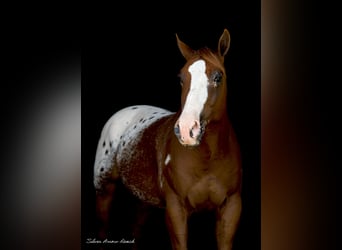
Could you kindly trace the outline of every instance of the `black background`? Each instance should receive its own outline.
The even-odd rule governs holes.
[[[215,45],[224,26],[231,31],[232,43],[226,61],[229,78],[229,112],[239,137],[244,157],[243,212],[235,243],[236,249],[260,249],[260,160],[259,127],[260,1],[212,1],[185,6],[185,2],[126,2],[106,4],[92,2],[88,4],[53,2],[3,3],[1,19],[1,74],[2,78],[0,95],[1,111],[1,211],[1,242],[4,249],[79,249],[86,238],[93,236],[93,206],[92,171],[97,141],[101,128],[110,115],[127,104],[150,103],[172,109],[178,108],[179,86],[176,74],[184,62],[176,47],[174,33],[178,33],[183,40],[191,45]],[[276,73],[271,85],[263,86],[262,98],[271,97],[271,105],[278,117],[266,116],[277,124],[271,147],[280,145],[279,137],[290,135],[288,149],[280,151],[280,157],[272,150],[263,154],[263,159],[276,157],[278,162],[272,165],[274,177],[262,180],[262,235],[263,249],[272,242],[271,248],[304,249],[335,249],[336,237],[335,188],[339,155],[336,151],[337,134],[338,101],[334,65],[330,57],[336,57],[334,17],[331,5],[314,6],[314,2],[300,1],[265,1],[261,14],[271,29],[271,45],[263,49],[263,54],[271,50],[272,66],[280,66],[281,72],[273,72],[273,67],[266,67],[266,73]],[[82,172],[75,168],[75,162],[61,163],[61,158],[54,157],[56,152],[39,143],[36,137],[42,131],[47,132],[46,122],[54,121],[58,128],[70,123],[66,130],[75,134],[74,124],[81,123],[78,114],[72,119],[55,120],[56,113],[68,114],[80,105],[81,55],[83,60],[82,67]],[[163,229],[163,213],[156,210],[150,221],[152,236],[147,234],[146,242],[160,249],[165,249],[166,233]],[[201,219],[193,227],[195,249],[205,249],[209,222]],[[51,130],[50,135],[42,134],[38,139],[49,141],[52,134],[64,138],[55,145],[68,148],[72,138],[64,139],[65,132]],[[33,164],[42,157],[51,162],[45,173]],[[66,198],[58,201],[54,195],[40,197],[34,187],[48,193],[57,188],[57,194]],[[80,204],[80,173],[82,173],[82,208]],[[71,94],[78,105],[65,101]],[[79,157],[79,147],[75,147],[70,153]],[[80,214],[82,210],[82,239],[80,240]],[[266,199],[268,190],[278,199]],[[30,161],[25,164],[16,164],[24,157]],[[117,92],[119,83],[122,90],[130,90],[131,95],[126,95],[127,91]],[[263,176],[269,170],[262,162]],[[56,182],[56,174],[64,178],[62,182]],[[288,206],[299,215],[292,217]],[[269,35],[263,25],[263,39]],[[35,208],[35,214],[27,210],[28,206]],[[272,206],[268,210],[265,201],[269,201]],[[68,78],[78,78],[72,84]],[[284,170],[294,174],[284,176]],[[145,63],[137,60],[138,53]],[[264,183],[268,181],[270,185],[267,190]],[[144,72],[144,77],[133,72]],[[27,183],[29,173],[32,183]],[[42,115],[42,109],[50,113]],[[285,120],[285,126],[277,126]],[[294,127],[286,127],[289,122]],[[32,156],[32,151],[40,154]]]
[[[228,78],[228,112],[238,137],[241,146],[243,165],[243,208],[240,225],[235,240],[235,249],[260,249],[260,2],[256,1],[228,3],[219,7],[210,5],[187,12],[179,6],[164,6],[165,12],[143,11],[138,14],[122,9],[121,18],[117,16],[120,10],[116,9],[111,13],[104,13],[97,18],[85,23],[82,44],[82,247],[94,247],[84,243],[89,238],[96,238],[95,205],[95,193],[92,185],[93,165],[98,140],[103,126],[112,114],[125,106],[139,104],[154,105],[174,111],[178,110],[180,103],[180,87],[177,74],[185,61],[177,48],[175,33],[194,50],[204,46],[216,49],[218,40],[225,27],[230,31],[231,45],[225,61]],[[159,249],[167,249],[168,237],[164,225],[163,211],[155,209],[144,229],[144,246],[147,248],[152,245]],[[191,223],[190,246],[194,249],[205,248],[210,249],[213,243],[213,224],[211,215],[201,215]],[[137,202],[132,198],[121,195],[121,208],[117,211],[122,231],[118,238],[125,237],[123,226],[132,222],[135,213],[133,207]],[[141,7],[147,10],[147,6]]]

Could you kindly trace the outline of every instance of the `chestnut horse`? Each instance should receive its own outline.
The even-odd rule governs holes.
[[[218,249],[223,250],[232,250],[233,239],[240,219],[241,207],[241,190],[242,172],[239,145],[227,112],[227,87],[224,60],[230,45],[230,34],[225,28],[218,42],[218,47],[215,51],[208,48],[193,50],[176,36],[178,47],[186,62],[179,75],[182,88],[181,99],[181,109],[177,112],[171,112],[162,108],[144,105],[131,106],[123,109],[114,114],[107,122],[103,128],[97,149],[94,170],[94,183],[96,191],[96,202],[97,214],[101,222],[100,237],[105,238],[109,220],[109,213],[117,183],[121,181],[125,187],[141,200],[150,204],[165,208],[167,225],[173,250],[187,250],[188,224],[188,217],[194,212],[202,210],[214,210],[216,214],[216,237]]]

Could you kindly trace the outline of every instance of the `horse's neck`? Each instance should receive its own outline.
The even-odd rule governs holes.
[[[207,145],[213,154],[227,150],[229,149],[229,139],[231,135],[232,131],[232,127],[227,116],[225,115],[220,120],[211,122],[207,125],[206,130],[201,143],[203,146]]]

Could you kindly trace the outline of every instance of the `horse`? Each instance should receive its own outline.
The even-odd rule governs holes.
[[[188,219],[190,215],[199,211],[213,211],[215,215],[215,237],[218,249],[223,250],[231,250],[240,219],[242,206],[241,197],[242,170],[240,148],[232,123],[227,112],[227,77],[224,64],[224,60],[230,46],[230,32],[225,28],[218,41],[217,51],[206,47],[195,50],[182,41],[176,33],[177,47],[186,61],[179,74],[181,89],[181,103],[178,112],[173,112],[160,107],[145,105],[138,105],[126,107],[113,114],[103,127],[96,152],[93,181],[96,192],[96,212],[101,225],[99,231],[99,237],[105,238],[109,226],[110,208],[119,181],[135,196],[142,202],[165,209],[165,221],[173,250],[186,250],[188,238]]]

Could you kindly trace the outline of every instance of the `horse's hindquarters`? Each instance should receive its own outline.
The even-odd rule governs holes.
[[[144,106],[132,106],[119,111],[110,118],[104,127],[98,146],[94,171],[94,184],[97,189],[101,189],[108,180],[113,179],[118,174],[124,184],[139,198],[153,204],[160,203],[159,197],[158,182],[156,155],[154,142],[155,134],[155,130],[150,130],[151,126],[164,117],[168,116],[173,113],[161,108],[143,105]]]
[[[146,145],[147,144],[142,142],[134,145],[134,149],[128,146],[120,151],[120,159],[118,159],[118,168],[121,180],[126,187],[137,197],[141,200],[149,203],[153,205],[160,205],[161,201],[160,196],[160,190],[158,184],[158,167],[155,155],[156,153],[153,148]]]

